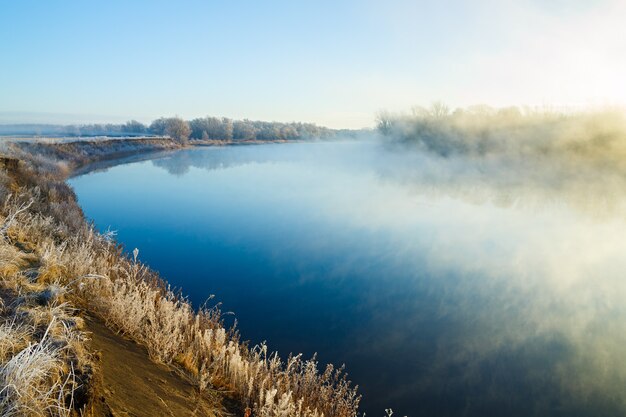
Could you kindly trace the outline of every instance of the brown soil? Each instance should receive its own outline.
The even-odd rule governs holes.
[[[170,416],[175,417],[198,416],[212,416],[233,415],[224,408],[217,393],[202,394],[181,376],[169,367],[152,362],[144,348],[114,333],[97,320],[87,318],[87,329],[91,334],[91,349],[99,354],[101,380],[100,398],[96,399],[94,406],[94,415],[100,417],[118,416],[129,417],[143,417]]]

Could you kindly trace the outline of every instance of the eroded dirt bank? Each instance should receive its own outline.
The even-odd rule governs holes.
[[[163,416],[182,417],[223,415],[229,411],[235,415],[240,415],[240,410],[234,409],[232,401],[223,406],[219,394],[210,392],[200,393],[192,383],[168,366],[157,364],[150,359],[145,348],[111,331],[98,319],[87,317],[86,326],[90,339],[89,346],[99,359],[102,384],[95,415],[110,416],[129,416],[144,417]]]

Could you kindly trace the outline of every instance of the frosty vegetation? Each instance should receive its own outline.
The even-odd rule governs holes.
[[[236,141],[258,141],[299,140],[303,139],[331,137],[341,132],[310,123],[293,122],[289,123],[242,120],[235,120],[224,117],[212,117],[208,116],[191,120],[184,120],[179,117],[158,118],[148,125],[132,120],[123,124],[96,124],[60,126],[56,125],[0,125],[0,134],[9,135],[26,135],[43,136],[47,135],[75,137],[88,136],[168,136],[177,140],[182,141],[189,139],[195,140]]]
[[[428,108],[415,107],[409,115],[381,113],[378,118],[378,131],[395,143],[409,146],[444,157],[454,156],[520,158],[531,158],[538,161],[565,162],[601,165],[622,166],[626,152],[626,115],[619,109],[609,109],[596,111],[566,112],[528,109],[513,107],[496,109],[485,106],[476,106],[452,111],[440,102]]]

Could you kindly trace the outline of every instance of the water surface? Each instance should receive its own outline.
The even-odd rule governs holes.
[[[184,150],[70,179],[86,214],[101,230],[114,229],[127,249],[139,248],[141,258],[188,295],[197,306],[213,294],[225,310],[234,312],[243,336],[255,343],[265,340],[285,357],[288,352],[318,353],[320,363],[346,364],[351,379],[360,386],[364,398],[361,409],[371,416],[383,415],[383,408],[394,408],[395,415],[424,416],[585,416],[620,415],[626,413],[626,318],[624,274],[626,270],[626,231],[623,177],[612,173],[585,172],[524,161],[472,160],[439,157],[390,149],[375,143],[344,142],[265,145]]]

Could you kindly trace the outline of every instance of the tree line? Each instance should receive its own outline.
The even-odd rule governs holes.
[[[290,140],[305,139],[315,137],[330,137],[336,132],[329,128],[321,127],[311,123],[303,123],[295,122],[289,123],[242,120],[233,120],[228,118],[208,117],[198,118],[189,121],[185,121],[179,118],[160,118],[152,122],[147,128],[149,133],[169,136],[177,140],[219,140],[223,141],[252,140]]]
[[[255,140],[265,141],[272,140],[294,140],[312,138],[322,138],[336,135],[338,131],[310,123],[291,122],[291,123],[237,120],[207,116],[190,120],[185,120],[178,117],[160,118],[147,125],[135,120],[120,124],[93,124],[60,126],[56,125],[13,125],[6,132],[17,134],[69,136],[141,136],[145,135],[168,136],[177,141],[200,140],[234,141]]]
[[[622,166],[626,158],[626,113],[620,108],[608,108],[579,110],[573,109],[516,107],[494,108],[483,105],[452,109],[441,103],[434,103],[430,108],[416,107],[408,114],[379,113],[377,119],[377,130],[393,143],[410,145],[446,157],[454,155],[507,155],[513,158],[545,158],[556,155],[566,158],[576,159],[580,163],[592,161],[599,164],[615,160]]]

